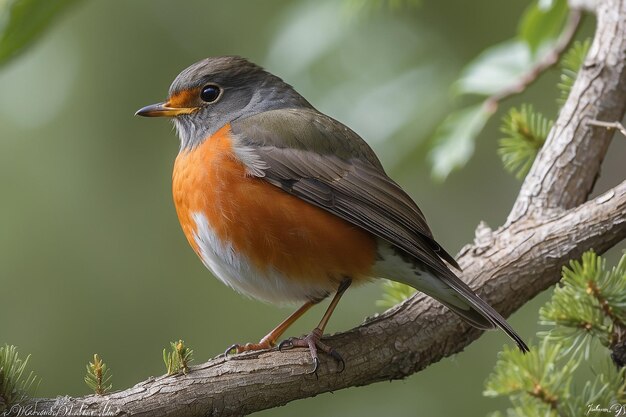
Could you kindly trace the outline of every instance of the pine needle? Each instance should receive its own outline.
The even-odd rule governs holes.
[[[521,109],[511,108],[507,114],[503,117],[502,122],[501,131],[505,136],[499,140],[499,147],[498,152],[503,162],[505,169],[513,174],[519,179],[523,179],[530,169],[539,150],[543,145],[552,126],[553,122],[534,110],[532,105],[522,105]]]

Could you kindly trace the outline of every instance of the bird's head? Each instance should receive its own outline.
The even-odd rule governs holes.
[[[225,125],[237,119],[274,109],[289,108],[310,107],[310,104],[289,85],[260,67],[243,58],[235,56],[208,57],[192,65],[181,72],[173,81],[166,101],[144,107],[137,111],[136,115],[148,117],[172,117],[180,139],[182,148],[197,146]]]

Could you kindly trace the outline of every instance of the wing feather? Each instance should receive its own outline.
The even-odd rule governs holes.
[[[434,239],[422,212],[409,196],[392,180],[388,177],[371,149],[358,135],[334,120],[311,109],[280,109],[242,119],[232,123],[232,130],[239,142],[237,146],[251,148],[262,165],[263,179],[312,204],[319,206],[391,243],[410,255],[419,259],[435,271],[445,273],[448,269],[441,258],[458,269],[458,264]],[[251,168],[251,172],[259,171]]]

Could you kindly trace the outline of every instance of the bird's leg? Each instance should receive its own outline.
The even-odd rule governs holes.
[[[337,291],[320,322],[316,328],[311,331],[308,335],[300,338],[291,338],[284,341],[279,344],[279,350],[284,348],[305,347],[309,349],[314,363],[313,370],[309,373],[314,373],[317,377],[317,371],[319,364],[318,349],[333,357],[341,366],[339,372],[342,372],[345,367],[345,362],[339,353],[334,349],[321,341],[324,330],[329,320],[339,301],[352,282],[352,279],[345,279],[340,283]]]
[[[225,355],[232,353],[239,353],[247,351],[265,350],[274,347],[278,338],[299,318],[314,305],[319,301],[308,301],[283,321],[265,336],[257,343],[248,343],[244,345],[234,344],[225,351]]]

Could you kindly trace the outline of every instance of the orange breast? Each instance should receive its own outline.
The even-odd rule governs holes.
[[[358,281],[368,277],[375,260],[376,240],[371,234],[319,208],[305,202],[260,179],[246,174],[245,166],[237,160],[231,147],[230,128],[228,124],[198,147],[191,150],[182,150],[175,162],[173,181],[173,191],[176,208],[182,228],[189,242],[199,256],[203,257],[197,241],[197,225],[192,214],[201,212],[205,216],[214,236],[231,246],[234,252],[244,256],[246,260],[259,273],[245,279],[270,279],[268,271],[278,272],[282,279],[297,282],[308,287],[312,286],[330,292],[336,290],[337,282],[346,276]]]

